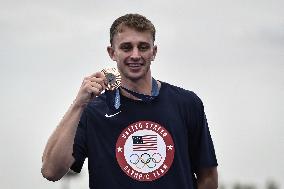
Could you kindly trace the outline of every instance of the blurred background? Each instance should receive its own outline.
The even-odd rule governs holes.
[[[220,189],[277,189],[284,188],[284,66],[284,0],[177,0],[173,1],[159,0],[150,1],[124,0],[106,1],[90,0],[44,0],[0,0],[0,83],[1,87],[0,110],[0,188],[5,189],[31,188],[50,189],[81,189],[88,188],[88,178],[87,163],[80,175],[68,175],[60,181],[53,183],[44,179],[40,173],[42,153],[48,138],[74,99],[84,77],[104,68],[116,66],[108,57],[106,48],[109,44],[109,29],[114,19],[127,13],[140,13],[152,20],[157,30],[158,53],[152,68],[154,78],[194,91],[203,100],[219,163]]]

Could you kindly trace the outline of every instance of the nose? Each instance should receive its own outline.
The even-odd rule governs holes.
[[[141,55],[139,50],[136,46],[135,49],[134,47],[132,51],[131,58],[133,60],[139,60],[141,57]]]

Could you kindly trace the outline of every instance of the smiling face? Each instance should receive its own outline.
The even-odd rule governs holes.
[[[126,26],[122,26],[121,31],[114,36],[112,46],[108,47],[108,52],[112,60],[117,61],[117,66],[122,78],[122,82],[124,80],[132,81],[131,82],[139,80],[144,80],[146,81],[151,79],[150,67],[151,63],[154,59],[158,48],[154,44],[153,37],[149,31],[140,32]]]

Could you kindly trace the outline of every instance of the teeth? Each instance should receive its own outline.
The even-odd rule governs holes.
[[[139,63],[129,63],[128,65],[131,67],[137,67],[143,65]]]

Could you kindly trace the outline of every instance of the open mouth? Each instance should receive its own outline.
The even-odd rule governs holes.
[[[140,67],[144,65],[143,63],[127,63],[127,65],[131,68],[136,68]]]

